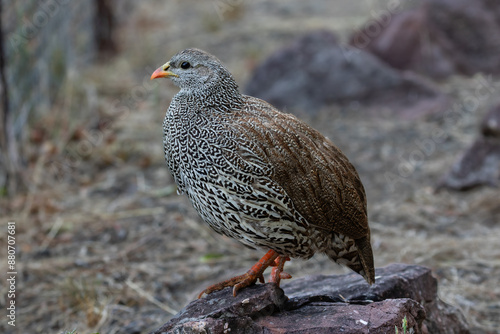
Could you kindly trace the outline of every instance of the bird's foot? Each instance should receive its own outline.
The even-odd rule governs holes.
[[[275,283],[279,286],[281,279],[289,279],[293,277],[290,274],[283,271],[284,266],[285,262],[290,260],[291,259],[287,256],[278,256],[274,261],[274,263],[270,265],[273,266],[270,277],[270,282],[274,282]]]
[[[249,286],[253,284],[258,280],[262,283],[264,283],[263,273],[267,267],[274,265],[275,261],[279,256],[279,254],[272,250],[269,250],[247,273],[232,278],[216,284],[210,286],[201,292],[197,297],[200,298],[205,294],[209,294],[213,292],[218,291],[231,286],[233,287],[233,296],[236,296],[238,291],[243,288]],[[281,270],[283,266],[286,260],[284,260]]]
[[[212,285],[208,287],[199,294],[197,298],[201,298],[205,294],[209,294],[213,292],[221,290],[227,287],[233,287],[233,296],[236,296],[237,292],[242,288],[246,287],[253,284],[258,280],[262,283],[264,283],[264,278],[262,274],[258,275],[252,275],[247,272],[247,273],[229,279]]]

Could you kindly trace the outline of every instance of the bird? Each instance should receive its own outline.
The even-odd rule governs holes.
[[[168,78],[181,89],[172,99],[163,122],[163,145],[166,163],[178,188],[178,193],[186,195],[201,218],[216,232],[234,239],[251,248],[266,251],[265,255],[245,273],[207,287],[198,297],[232,286],[233,297],[242,289],[259,281],[264,284],[264,271],[271,266],[270,281],[279,285],[281,280],[291,278],[284,270],[285,262],[293,258],[310,259],[315,253],[322,253],[338,264],[345,266],[362,276],[370,286],[376,280],[367,214],[367,202],[364,188],[356,169],[340,149],[321,133],[291,114],[281,112],[264,100],[242,94],[230,71],[213,55],[197,48],[189,48],[179,52],[152,73],[151,79]]]

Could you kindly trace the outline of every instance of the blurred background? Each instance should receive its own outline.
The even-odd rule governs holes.
[[[463,311],[473,333],[500,333],[500,176],[500,4],[497,0],[347,1],[156,0],[32,1],[0,1],[0,215],[1,219],[0,248],[7,249],[7,221],[16,222],[17,327],[8,326],[4,318],[0,323],[1,333],[58,333],[75,330],[79,333],[144,333],[162,325],[208,285],[246,271],[262,254],[212,232],[198,217],[185,197],[178,194],[163,160],[161,124],[166,110],[177,89],[167,80],[149,80],[151,73],[177,52],[191,46],[216,54],[233,74],[243,92],[266,99],[283,110],[294,113],[334,141],[356,166],[366,188],[376,267],[398,262],[429,266],[439,281],[439,296]],[[308,261],[292,260],[286,270],[295,277],[348,272],[320,255]],[[1,284],[0,309],[7,306],[7,285]],[[8,265],[2,258],[0,270],[6,274]]]

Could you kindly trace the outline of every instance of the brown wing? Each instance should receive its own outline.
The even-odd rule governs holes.
[[[256,98],[245,96],[246,103],[241,115],[241,135],[245,137],[245,141],[251,141],[258,149],[256,153],[269,163],[272,168],[272,179],[284,189],[296,208],[310,224],[325,230],[343,234],[354,239],[359,239],[369,235],[365,191],[358,175],[354,167],[343,153],[329,140],[320,133],[292,115],[281,113],[264,101]]]

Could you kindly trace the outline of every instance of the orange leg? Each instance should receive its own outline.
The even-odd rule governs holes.
[[[233,286],[233,296],[236,296],[237,292],[241,289],[250,285],[254,284],[258,278],[261,283],[264,283],[263,273],[267,267],[272,266],[277,258],[280,257],[278,253],[270,249],[253,267],[244,274],[210,286],[201,292],[198,296],[199,299],[204,294],[209,294],[215,291],[219,291],[227,287]]]
[[[278,256],[272,265],[273,266],[270,278],[270,282],[274,282],[275,283],[279,286],[281,278],[282,279],[289,279],[293,277],[289,274],[283,271],[284,266],[286,261],[288,261],[291,259],[287,256]]]

